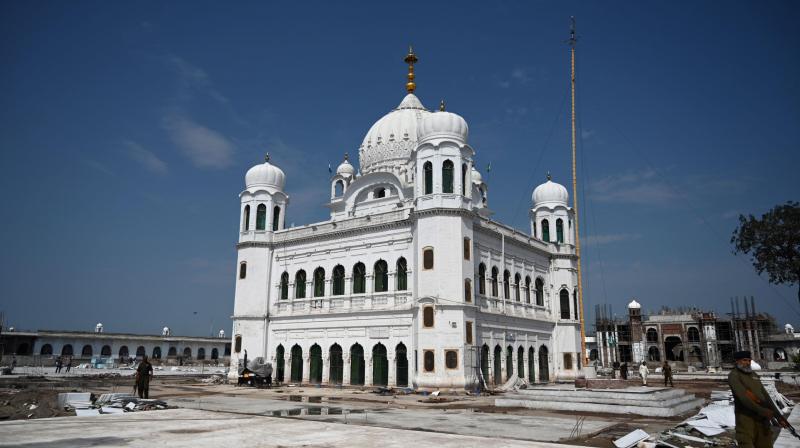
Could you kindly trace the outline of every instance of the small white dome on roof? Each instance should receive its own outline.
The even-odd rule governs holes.
[[[483,182],[482,175],[473,167],[472,166],[471,173],[471,178],[473,183],[476,184],[482,184]]]
[[[419,141],[432,138],[449,138],[454,139],[463,143],[467,143],[468,133],[468,126],[465,120],[461,116],[444,110],[444,101],[442,101],[439,112],[426,115],[422,120],[418,129],[418,137]]]
[[[264,163],[254,166],[247,171],[245,178],[246,188],[264,186],[277,188],[279,190],[283,190],[285,183],[285,174],[281,169],[269,162],[269,155],[266,155]]]
[[[344,177],[352,177],[355,173],[355,169],[351,163],[350,165],[348,154],[345,154],[344,161],[337,167],[336,174],[340,175]]]
[[[548,181],[536,187],[532,194],[532,199],[534,206],[539,204],[550,203],[557,203],[565,205],[568,205],[569,198],[569,194],[566,188],[562,185],[552,181],[548,172]]]
[[[628,305],[628,309],[641,309],[641,305],[634,299]]]

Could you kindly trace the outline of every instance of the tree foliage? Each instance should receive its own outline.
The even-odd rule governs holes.
[[[766,272],[771,283],[792,285],[800,283],[800,203],[789,201],[785,204],[777,206],[760,217],[739,215],[739,227],[734,231],[731,240],[736,254],[743,253],[750,255],[754,267],[759,274]],[[800,288],[797,295],[800,301]]]

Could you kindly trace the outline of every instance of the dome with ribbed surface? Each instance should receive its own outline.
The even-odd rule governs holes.
[[[262,164],[256,165],[248,170],[245,177],[246,188],[259,187],[272,187],[282,191],[285,184],[285,174],[281,169],[267,161]]]
[[[532,199],[534,206],[547,203],[555,203],[564,205],[568,205],[569,198],[569,194],[566,188],[562,185],[554,182],[548,177],[547,182],[536,187],[532,195]]]
[[[409,161],[412,151],[417,145],[418,126],[424,116],[430,114],[414,94],[409,93],[396,108],[378,120],[369,130],[363,140],[359,150],[359,161],[362,174],[380,170],[385,167],[390,168],[397,165],[404,165]]]
[[[355,174],[355,169],[349,161],[346,155],[344,161],[337,167],[336,174],[340,175],[344,177],[351,177]]]
[[[462,143],[466,143],[468,136],[468,126],[465,120],[459,115],[445,111],[440,111],[426,115],[422,120],[418,132],[418,137],[420,142],[426,140],[439,138],[456,140]]]

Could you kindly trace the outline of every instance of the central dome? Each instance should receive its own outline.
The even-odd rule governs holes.
[[[409,93],[396,108],[375,122],[366,135],[359,149],[359,162],[362,173],[367,173],[375,171],[396,171],[398,166],[405,166],[410,159],[411,153],[417,144],[418,127],[423,117],[430,113],[413,93]]]

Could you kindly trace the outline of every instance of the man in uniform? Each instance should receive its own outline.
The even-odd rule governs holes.
[[[737,366],[729,373],[728,380],[734,397],[736,430],[736,441],[740,448],[752,448],[772,447],[774,438],[770,422],[775,418],[781,426],[788,427],[788,422],[776,407],[763,386],[758,376],[751,368],[751,353],[747,351],[740,351],[733,354]]]
[[[136,370],[136,386],[139,398],[149,398],[149,383],[153,373],[153,367],[149,362],[147,356],[145,355]]]
[[[664,386],[666,387],[669,382],[670,387],[674,387],[673,380],[672,370],[670,364],[665,360],[662,367],[662,372],[664,376]]]

